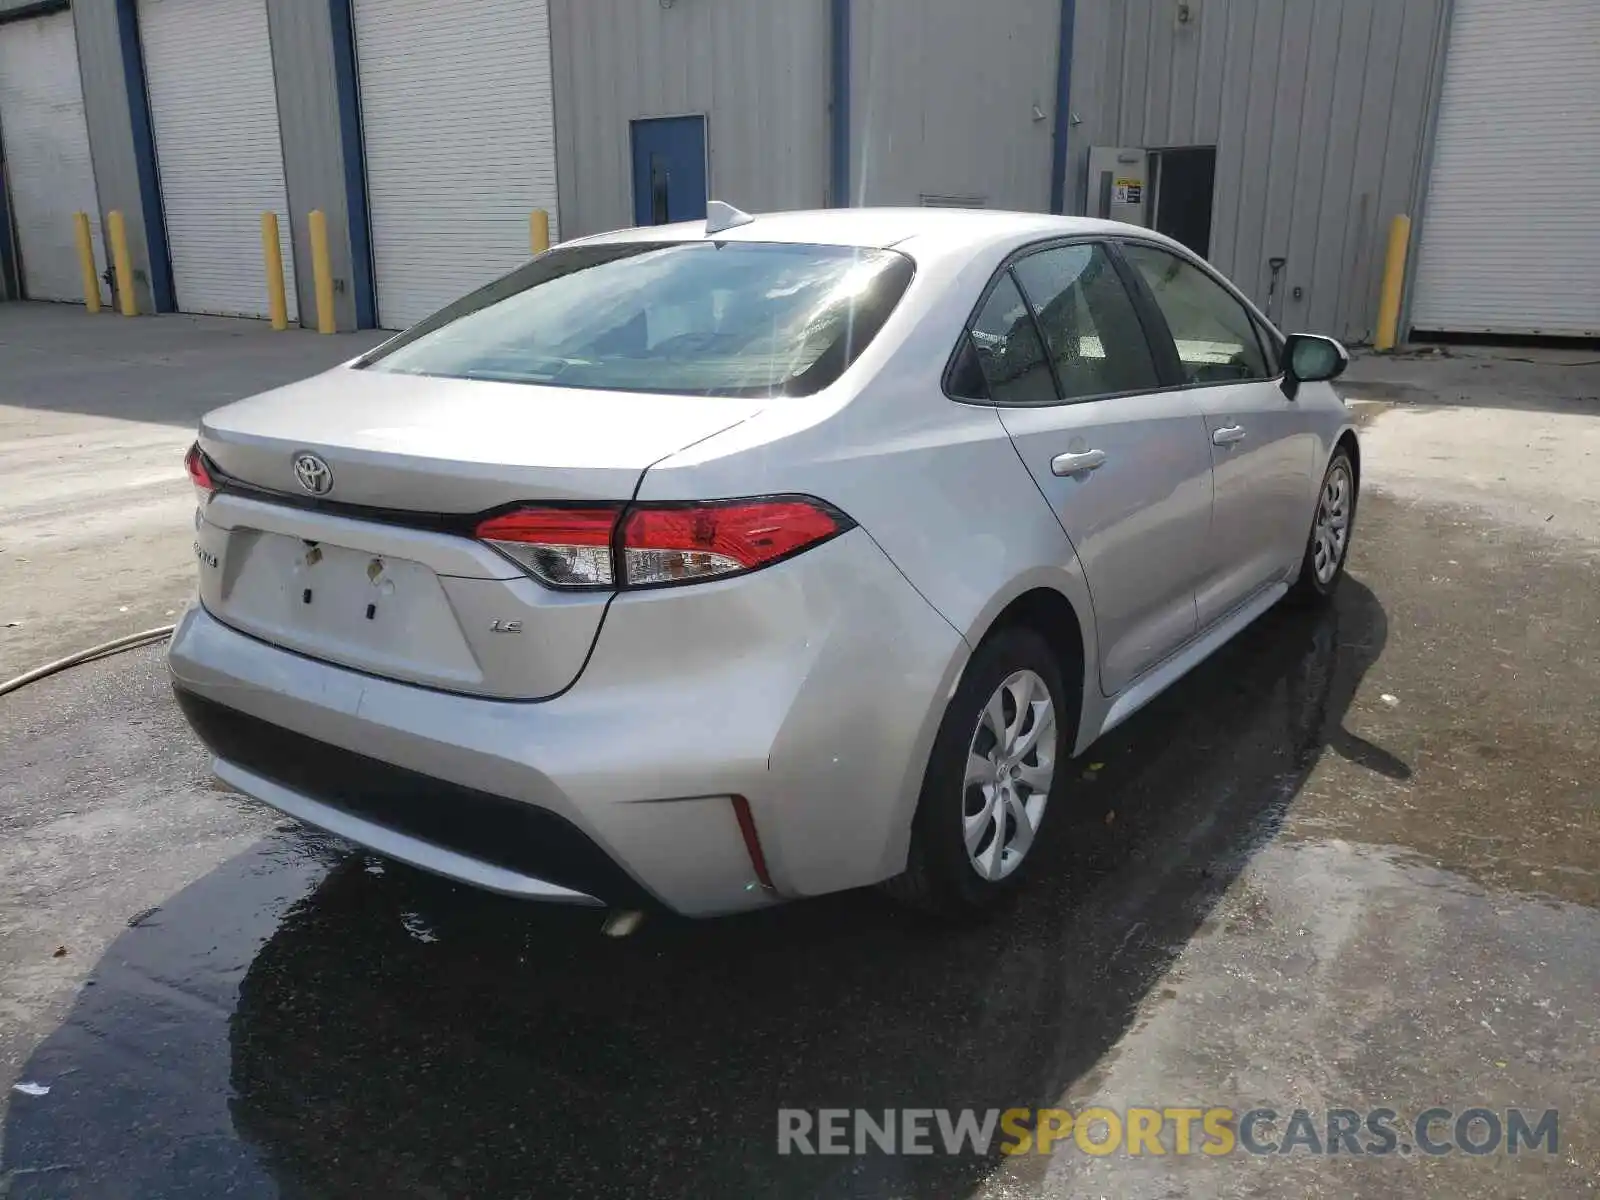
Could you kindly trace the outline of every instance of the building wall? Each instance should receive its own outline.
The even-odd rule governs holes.
[[[340,87],[353,89],[354,79],[341,80],[336,67],[340,48],[334,34],[334,13],[344,7],[321,0],[266,0],[288,191],[298,306],[305,324],[314,326],[316,309],[307,215],[315,208],[327,214],[338,329],[354,329],[358,326],[357,297],[363,285],[370,290],[370,271],[356,261],[366,255],[364,240],[353,253],[348,204],[352,187],[360,197],[359,143],[353,149],[357,169],[353,182],[347,168]],[[134,0],[74,0],[71,6],[79,53],[81,82],[102,220],[114,208],[124,213],[140,312],[160,309],[152,282],[161,266],[161,253],[153,265],[150,220],[160,221],[160,200],[154,162],[135,135],[132,97],[144,94],[139,58],[129,63],[130,41],[137,46]],[[7,12],[37,9],[37,0],[0,0],[0,20]],[[365,225],[364,199],[357,219]]]
[[[332,7],[326,0],[266,0],[293,241],[295,283],[302,323],[315,328],[317,311],[308,219],[312,210],[321,210],[327,219],[337,325],[340,330],[357,328],[357,282],[352,250],[346,152],[360,162],[361,146],[346,147],[341,129],[340,82],[337,72]],[[366,222],[365,211],[356,212],[357,220]]]
[[[172,292],[164,228],[160,221],[159,187],[152,155],[138,152],[152,145],[135,29],[134,0],[78,0],[72,5],[86,117],[103,225],[108,212],[119,209],[124,215],[139,311],[147,313],[170,307]]]
[[[923,195],[977,201],[990,208],[1048,212],[1062,0],[853,0],[851,41],[851,204],[919,204]]]
[[[709,195],[752,211],[817,207],[825,204],[828,160],[829,13],[827,0],[678,0],[667,8],[658,0],[550,0],[561,232],[567,238],[633,224],[629,121],[642,117],[705,114],[707,121]]]
[[[1371,334],[1388,220],[1419,209],[1428,116],[1438,92],[1448,0],[1190,0],[1191,21],[1180,25],[1177,0],[1076,0],[1066,181],[1067,210],[1083,212],[1090,145],[1218,146],[1211,259],[1265,304],[1273,255],[1288,260],[1271,310],[1286,327],[1327,330],[1359,342]],[[710,193],[751,210],[821,206],[830,198],[831,0],[615,0],[550,0],[562,236],[570,237],[632,223],[630,120],[702,112],[707,118]],[[853,0],[850,30],[850,203],[916,203],[929,194],[1024,210],[1048,207],[1062,0]],[[301,312],[315,314],[307,216],[316,207],[328,215],[340,329],[358,324],[358,298],[371,287],[358,120],[344,0],[267,0]],[[158,195],[152,196],[153,162],[140,153],[137,37],[129,38],[134,0],[74,0],[84,99],[101,209],[125,213],[141,310],[152,311],[161,264]],[[33,0],[0,0],[0,11],[31,8]]]
[[[1217,170],[1210,258],[1261,304],[1267,301],[1271,257],[1287,258],[1272,313],[1283,327],[1329,332],[1355,342],[1369,340],[1376,313],[1387,227],[1394,214],[1415,213],[1420,203],[1426,133],[1442,61],[1447,0],[1200,0],[1188,6],[1195,18],[1180,26],[1176,0],[1079,0],[1070,91],[1077,124],[1071,128],[1067,193],[1069,210],[1083,213],[1090,145],[1161,147],[1217,145]]]
[[[139,159],[135,151],[134,119],[130,104],[121,8],[132,0],[77,0],[71,6],[79,58],[80,80],[97,190],[101,229],[106,229],[106,214],[113,210],[123,211],[132,262],[134,289],[141,312],[152,312],[157,308],[157,294],[151,283],[165,270],[164,239],[159,228],[155,232],[157,251],[152,265],[152,238],[147,226],[148,187],[142,186]],[[0,19],[7,14],[37,11],[43,7],[34,0],[0,0]],[[111,262],[109,244],[104,257]]]
[[[7,196],[0,191],[0,301],[15,299],[19,294],[13,274],[17,269],[12,242],[11,218]],[[34,10],[36,0],[0,0],[0,20],[4,20],[8,14],[23,10]],[[0,154],[3,154],[4,114],[0,112]],[[5,181],[0,176],[0,187]]]

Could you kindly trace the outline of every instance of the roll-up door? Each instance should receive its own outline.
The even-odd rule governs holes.
[[[265,0],[139,0],[138,13],[177,306],[181,311],[246,316],[267,316],[268,302],[260,239],[260,214],[272,210],[278,217],[290,317],[296,319],[290,225]]]
[[[403,328],[529,259],[529,212],[539,207],[549,212],[555,238],[557,192],[547,4],[544,0],[355,0],[353,8],[378,314],[383,327]]]
[[[1455,0],[1411,319],[1414,330],[1600,337],[1600,3],[1595,0]]]
[[[105,268],[95,181],[91,161],[72,14],[60,12],[0,24],[0,155],[4,161],[25,295],[31,299],[81,302],[85,299],[72,216],[80,210],[89,213],[97,274]]]

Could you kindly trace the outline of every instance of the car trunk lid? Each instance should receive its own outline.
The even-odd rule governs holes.
[[[545,587],[471,534],[478,513],[524,502],[626,503],[650,463],[738,423],[760,409],[762,401],[596,392],[474,380],[442,379],[344,368],[217,410],[201,423],[200,446],[223,484],[198,515],[196,546],[202,603],[219,619],[264,641],[379,676],[477,695],[534,700],[570,687],[588,656],[611,592],[564,592]],[[296,473],[296,460],[310,454],[326,466],[327,484],[313,471],[310,488]]]
[[[325,461],[333,475],[326,499],[340,504],[440,513],[475,513],[507,503],[534,500],[627,500],[645,467],[663,457],[741,421],[761,408],[763,402],[746,398],[679,397],[433,377],[345,367],[215,410],[202,420],[201,447],[229,476],[265,490],[301,497],[309,495],[294,473],[295,456],[308,450]]]

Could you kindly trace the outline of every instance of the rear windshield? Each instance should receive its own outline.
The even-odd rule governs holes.
[[[559,248],[443,310],[390,342],[363,365],[379,371],[593,389],[704,395],[803,395],[835,380],[877,333],[914,273],[910,260],[894,251],[818,245],[700,241],[676,243],[616,243]]]

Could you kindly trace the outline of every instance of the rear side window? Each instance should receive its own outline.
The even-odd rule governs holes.
[[[1265,379],[1270,376],[1254,323],[1243,305],[1205,272],[1163,249],[1129,242],[1122,247],[1126,259],[1140,274],[1165,318],[1174,340],[1186,383],[1200,385]]]
[[[910,260],[895,251],[803,244],[698,241],[669,243],[612,243],[557,249],[413,327],[366,362],[373,370],[577,388],[696,395],[804,395],[831,384],[873,339],[908,286],[913,270]]]
[[[1031,314],[1010,274],[1001,275],[976,317],[952,371],[949,383],[951,395],[969,399],[985,399],[1002,404],[1055,403],[1057,397],[1048,362]]]
[[[1136,309],[1103,245],[1079,244],[1044,249],[1017,262],[1013,269],[1036,313],[1064,398],[1071,399],[1158,388],[1158,372]]]

